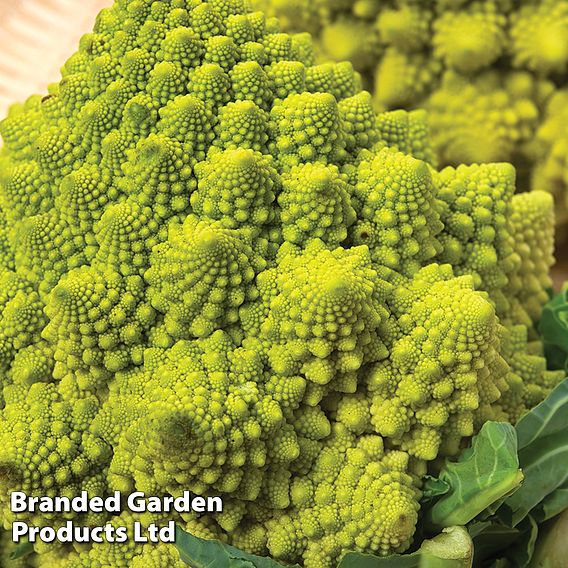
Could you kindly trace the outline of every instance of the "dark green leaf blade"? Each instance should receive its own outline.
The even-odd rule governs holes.
[[[531,514],[534,516],[538,523],[542,523],[558,515],[568,508],[568,481],[565,484],[557,489],[546,497]]]
[[[193,536],[176,527],[176,546],[180,554],[181,560],[193,568],[221,568],[228,566],[230,558],[228,554],[219,541],[206,541]]]
[[[496,559],[502,556],[505,551],[518,539],[521,533],[517,528],[508,527],[499,523],[493,519],[490,521],[475,521],[467,527],[474,544],[474,566],[485,566],[487,561]]]
[[[508,423],[487,422],[473,439],[471,448],[463,452],[457,462],[447,462],[439,477],[450,486],[450,490],[433,504],[427,512],[427,519],[432,525],[441,527],[465,525],[487,508],[517,490],[524,478],[520,470],[517,452],[517,440],[514,428]]]
[[[516,427],[519,443],[519,460],[525,479],[525,485],[508,498],[504,506],[511,511],[511,520],[513,527],[521,522],[535,507],[558,489],[568,484],[568,412],[568,379],[564,379],[544,401],[520,419]]]
[[[234,547],[225,544],[217,540],[207,540],[196,537],[176,526],[176,546],[180,554],[180,559],[192,568],[285,568],[281,564],[267,557],[262,557],[246,553]],[[285,567],[288,568],[300,568],[298,565]]]
[[[422,504],[426,504],[437,499],[443,495],[447,494],[450,489],[450,487],[448,483],[442,479],[433,477],[429,475],[425,475],[422,490],[422,498],[421,500]]]
[[[527,568],[533,556],[538,535],[538,527],[536,521],[530,515],[525,517],[518,527],[521,533],[520,537],[514,545],[510,547],[506,556],[516,568]]]
[[[10,553],[10,560],[16,560],[21,559],[33,553],[34,551],[34,547],[32,543],[28,542],[22,542],[16,546],[14,550]]]
[[[544,307],[539,325],[539,332],[543,342],[545,355],[550,369],[568,369],[568,285],[565,284],[563,290],[558,294]]]
[[[568,428],[568,414],[565,409],[568,408],[568,379],[564,379],[561,383],[559,383],[546,399],[523,416],[517,423],[515,428],[517,433],[519,450],[523,449],[539,438],[543,438],[549,435],[564,431]]]

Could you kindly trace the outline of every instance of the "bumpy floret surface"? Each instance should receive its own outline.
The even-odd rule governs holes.
[[[552,264],[553,201],[543,192],[514,197],[514,170],[504,163],[435,170],[423,111],[374,113],[370,95],[360,89],[360,77],[348,63],[316,65],[308,37],[283,34],[275,20],[249,10],[242,0],[178,0],[147,2],[119,0],[102,13],[47,94],[14,106],[0,126],[4,144],[0,157],[0,515],[5,528],[17,518],[36,525],[58,526],[68,518],[84,526],[175,521],[197,536],[220,539],[249,551],[311,568],[331,568],[349,549],[384,555],[409,549],[416,528],[422,479],[437,458],[455,455],[487,419],[515,420],[554,386],[559,374],[547,372],[534,333]],[[221,514],[79,514],[66,516],[10,513],[6,497],[16,489],[31,495],[107,495],[116,490],[178,496],[183,491],[223,496],[225,507]],[[31,562],[43,568],[182,566],[172,547],[128,543],[80,547],[38,546]],[[394,43],[418,48],[429,40],[420,10],[414,5],[381,15],[381,23]],[[485,23],[489,60],[500,54],[502,22],[495,11],[481,10],[459,28]],[[437,48],[443,58],[469,70],[477,56],[449,51],[455,38],[446,22]],[[305,15],[311,23],[334,14],[316,1]],[[360,17],[374,19],[373,3],[357,3]],[[523,61],[540,62],[524,43]],[[11,551],[2,535],[0,559]]]

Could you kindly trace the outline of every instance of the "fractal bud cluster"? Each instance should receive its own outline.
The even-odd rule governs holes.
[[[524,411],[541,401],[564,374],[547,370],[534,326],[547,299],[554,230],[553,199],[545,192],[515,195],[515,169],[504,162],[435,170],[423,111],[376,114],[350,63],[316,65],[309,39],[280,32],[278,21],[248,9],[243,0],[119,1],[103,11],[48,93],[14,106],[0,126],[4,144],[0,157],[0,378],[0,516],[6,530],[15,519],[41,526],[166,523],[172,520],[192,534],[307,568],[331,568],[350,550],[386,555],[407,550],[413,541],[424,477],[441,457],[455,456],[488,419],[515,422]],[[7,496],[16,490],[31,496],[101,496],[138,491],[160,498],[184,493],[223,497],[222,513],[121,513],[13,514]],[[174,546],[127,542],[80,545],[40,545],[20,565],[59,568],[183,566]],[[11,547],[7,531],[0,539],[0,563],[6,566]]]
[[[368,85],[374,87],[375,107],[385,109],[426,107],[430,113],[434,146],[441,163],[452,165],[482,161],[512,161],[521,173],[521,189],[535,188],[550,191],[556,196],[560,223],[568,221],[568,115],[566,111],[568,96],[568,0],[253,0],[253,4],[281,17],[285,30],[312,33],[316,39],[321,61],[349,59],[364,75]]]

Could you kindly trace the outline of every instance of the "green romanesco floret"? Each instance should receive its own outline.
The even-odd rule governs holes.
[[[508,367],[499,354],[499,323],[491,303],[474,292],[472,277],[454,278],[449,265],[431,265],[418,272],[408,288],[399,287],[391,305],[392,312],[397,320],[391,332],[390,358],[372,367],[366,380],[371,399],[371,412],[373,428],[384,437],[397,440],[400,447],[414,457],[431,461],[440,453],[456,453],[462,438],[470,435],[474,430],[475,412],[493,404],[506,388],[503,375],[507,373]],[[421,298],[426,281],[429,285],[427,294]]]
[[[555,94],[564,92],[568,76],[568,0],[535,0],[525,1],[503,0],[430,0],[422,2],[411,0],[252,0],[253,5],[279,17],[284,30],[297,33],[311,32],[315,39],[317,60],[323,62],[349,60],[362,75],[364,86],[373,89],[373,99],[377,110],[426,108],[431,113],[432,143],[442,165],[454,165],[493,161],[512,162],[519,171],[519,186],[521,190],[533,189],[549,191],[555,194],[559,225],[566,223],[568,170],[565,136],[565,102],[559,102]]]
[[[530,146],[541,115],[538,101],[548,96],[549,86],[526,72],[514,71],[505,73],[491,70],[480,73],[473,80],[451,71],[447,72],[439,88],[431,95],[428,107],[434,142],[442,163],[470,163],[506,160],[515,162],[521,174],[526,175],[527,161],[522,155],[532,153]],[[469,112],[463,113],[465,107]]]
[[[568,65],[568,46],[565,40],[568,29],[568,3],[549,0],[542,0],[541,2],[531,3],[521,7],[511,18],[511,34],[513,57],[513,64],[517,67],[525,67],[533,71],[547,74],[564,73]]]
[[[353,243],[368,245],[375,261],[380,264],[400,271],[406,275],[411,275],[441,250],[441,245],[436,237],[443,227],[439,214],[430,171],[426,163],[407,155],[383,148],[369,161],[364,161],[359,165],[356,185],[354,189],[354,202],[358,210],[358,220],[351,232]]]
[[[554,221],[551,198],[545,192],[515,196],[515,170],[509,164],[488,164],[437,169],[424,111],[374,113],[370,94],[349,62],[316,64],[309,37],[282,32],[277,20],[252,11],[240,0],[118,0],[101,14],[45,97],[34,96],[14,107],[0,124],[0,516],[5,530],[16,520],[58,528],[69,518],[80,527],[174,522],[199,537],[217,540],[305,568],[332,568],[350,550],[382,555],[407,551],[414,541],[424,477],[433,472],[440,457],[455,456],[490,418],[515,422],[524,411],[541,401],[562,376],[547,370],[535,330],[549,284]],[[204,496],[221,495],[225,508],[219,514],[176,513],[58,514],[9,512],[8,496],[15,489],[32,496],[74,496],[84,489],[93,497],[140,490],[154,497],[179,496],[185,489]],[[42,568],[179,567],[182,566],[173,546],[99,542],[77,546],[37,543],[27,562]],[[356,2],[353,15],[370,25],[377,17],[393,50],[385,65],[395,65],[403,50],[427,49],[433,17],[415,3],[383,11],[377,2]],[[401,91],[425,90],[447,64],[470,67],[475,54],[447,52],[454,39],[450,22],[440,24],[439,56],[433,67],[421,69],[405,50],[409,82]],[[495,57],[501,46],[501,4],[469,7],[460,29],[480,20],[488,24],[488,56]],[[352,9],[349,0],[316,1],[304,15],[317,32],[321,22]],[[505,120],[512,130],[525,128],[539,113],[519,99],[520,122]],[[0,562],[11,552],[0,534]],[[519,93],[538,88],[531,81],[518,83]],[[302,2],[286,3],[291,14]]]
[[[510,277],[506,292],[511,298],[509,312],[513,320],[527,326],[532,337],[538,337],[534,327],[538,323],[543,308],[549,299],[548,291],[553,285],[548,268],[554,264],[554,233],[549,229],[554,218],[554,203],[551,195],[541,190],[515,195],[512,200],[511,223],[514,229],[514,237],[513,247],[521,262],[521,269],[514,277]]]
[[[532,173],[532,183],[535,188],[548,189],[555,197],[557,221],[559,225],[564,225],[568,217],[568,137],[563,126],[568,118],[568,91],[564,89],[553,96],[548,107],[543,121],[536,133],[536,142],[533,149],[538,158],[537,164]]]
[[[507,17],[494,2],[479,2],[473,1],[465,9],[461,8],[455,11],[448,10],[440,13],[433,25],[433,35],[432,42],[435,56],[443,61],[447,67],[465,73],[470,73],[489,66],[500,57],[504,50],[506,42],[506,29]],[[379,31],[381,26],[379,21]]]

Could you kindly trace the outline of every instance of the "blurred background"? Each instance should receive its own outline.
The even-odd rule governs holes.
[[[67,58],[76,51],[80,37],[92,29],[97,14],[100,10],[113,4],[113,0],[0,0],[0,118],[5,115],[10,103],[23,101],[31,94],[47,92],[47,85],[60,79],[60,68]],[[568,278],[568,247],[562,246],[562,250],[557,250],[558,263],[554,271],[555,286],[559,288],[562,282]]]

